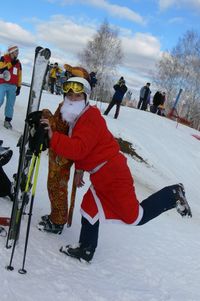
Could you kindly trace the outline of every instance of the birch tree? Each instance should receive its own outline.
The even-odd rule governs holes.
[[[168,100],[166,105],[169,110],[172,106],[175,98],[180,88],[184,89],[179,104],[178,109],[181,114],[192,122],[192,125],[197,129],[200,125],[200,36],[197,32],[193,31],[187,31],[179,40],[176,46],[172,50],[171,52],[165,52],[162,57],[157,67],[157,72],[155,78],[156,83],[159,88],[166,91]]]
[[[123,56],[122,51],[121,42],[118,36],[118,32],[110,27],[107,21],[104,22],[97,31],[97,33],[93,37],[87,44],[84,50],[78,55],[82,65],[86,67],[87,70],[96,72],[97,84],[93,92],[93,96],[96,100],[105,101],[109,101],[113,93],[113,78],[116,74],[117,67],[120,65]]]

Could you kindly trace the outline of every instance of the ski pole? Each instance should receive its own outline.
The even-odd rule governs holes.
[[[21,153],[21,155],[19,161],[17,174],[17,178],[15,186],[14,197],[12,209],[11,216],[11,221],[8,233],[6,245],[6,248],[10,248],[9,244],[9,240],[13,235],[12,231],[13,229],[12,224],[14,219],[17,220],[17,215],[18,207],[17,209],[18,204],[18,200],[20,187],[20,183],[21,179],[19,175],[21,174],[23,166],[24,166],[25,156],[25,147],[24,149]],[[23,142],[21,143],[24,143],[25,137],[23,137]],[[27,127],[28,126],[26,122],[25,127]]]
[[[21,208],[19,209],[18,210],[16,217],[17,218],[16,223],[17,227],[16,228],[16,233],[12,248],[12,250],[9,264],[6,268],[8,269],[6,270],[14,270],[14,268],[12,265],[12,263],[16,246],[16,245],[18,238],[19,231],[21,222],[21,220],[23,212],[24,204],[25,206],[26,197],[29,187],[30,181],[32,177],[34,171],[36,159],[36,157],[37,156],[33,155],[29,171],[26,186],[25,191],[23,197]]]
[[[24,269],[25,265],[26,256],[28,243],[29,236],[30,230],[31,219],[32,217],[33,206],[35,195],[36,188],[37,184],[39,169],[40,162],[42,149],[43,145],[41,143],[40,150],[40,151],[37,157],[37,159],[35,171],[34,179],[33,183],[31,199],[29,211],[28,216],[29,214],[28,221],[26,235],[24,250],[23,261],[22,268],[17,271],[21,274],[24,274],[28,272]]]
[[[75,182],[75,170],[74,173],[72,187],[70,202],[70,206],[69,210],[68,217],[67,227],[71,227],[73,215],[74,207],[75,203],[76,191],[77,188]]]

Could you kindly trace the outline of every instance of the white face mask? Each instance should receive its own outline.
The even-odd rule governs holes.
[[[65,97],[64,102],[61,108],[61,112],[62,118],[63,120],[69,122],[67,123],[71,123],[75,121],[75,120],[85,107],[85,101],[84,99],[79,101],[71,101],[69,98]]]

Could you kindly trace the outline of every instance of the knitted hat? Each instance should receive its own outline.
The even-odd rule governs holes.
[[[8,53],[10,54],[14,52],[19,50],[18,47],[19,46],[14,45],[10,45],[8,48]]]

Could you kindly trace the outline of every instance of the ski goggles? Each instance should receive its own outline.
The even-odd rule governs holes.
[[[68,93],[70,91],[68,90],[72,90],[75,93],[84,93],[85,91],[84,85],[82,83],[74,82],[67,82],[63,83],[63,91],[64,93]]]

